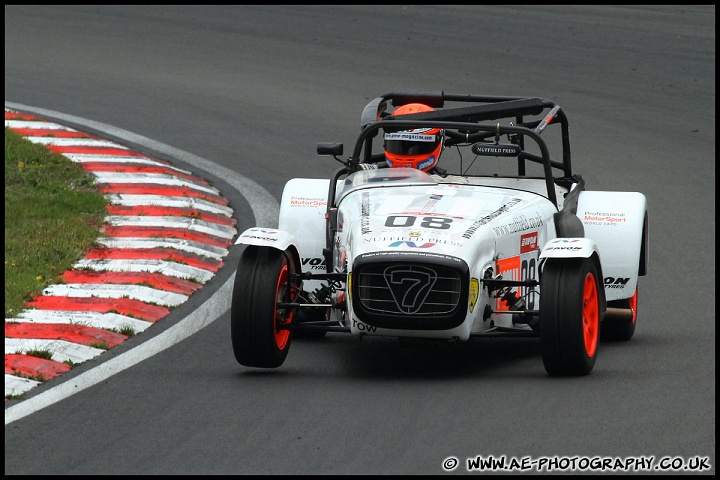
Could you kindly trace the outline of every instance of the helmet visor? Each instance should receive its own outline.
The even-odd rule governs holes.
[[[394,132],[384,134],[385,144],[385,150],[391,154],[404,155],[419,155],[432,153],[437,147],[440,141],[440,136],[437,134],[422,134],[406,132]]]

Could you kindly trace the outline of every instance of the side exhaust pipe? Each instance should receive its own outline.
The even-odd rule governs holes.
[[[634,313],[632,308],[621,308],[607,307],[604,317],[605,319],[622,320],[631,321],[633,317]]]

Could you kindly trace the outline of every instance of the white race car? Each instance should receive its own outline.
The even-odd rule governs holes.
[[[361,117],[361,128],[351,156],[344,161],[342,143],[318,143],[318,155],[332,155],[343,165],[328,179],[293,178],[286,184],[281,201],[278,228],[253,227],[240,234],[235,245],[245,245],[237,270],[231,309],[231,335],[235,358],[243,366],[273,368],[284,364],[293,336],[323,336],[327,331],[373,336],[413,337],[461,343],[475,336],[538,336],[545,370],[551,375],[587,375],[593,370],[601,337],[628,341],[635,331],[639,278],[648,272],[648,214],[645,196],[639,192],[587,191],[583,178],[572,173],[567,116],[555,102],[539,98],[489,96],[413,91],[384,94],[366,105]],[[393,148],[415,140],[431,142],[434,137],[441,142],[431,166],[403,167]],[[388,106],[422,105],[421,109],[388,113]],[[561,154],[551,158],[550,145]]]

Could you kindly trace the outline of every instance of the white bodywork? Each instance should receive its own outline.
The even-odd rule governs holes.
[[[580,194],[577,211],[577,215],[583,223],[586,237],[594,240],[601,248],[603,274],[607,301],[630,298],[636,291],[640,265],[647,264],[647,251],[643,237],[647,210],[646,199],[643,194],[635,192],[585,191]]]
[[[353,333],[467,340],[470,335],[485,332],[494,327],[509,329],[530,329],[525,325],[514,325],[506,305],[489,293],[481,281],[489,273],[507,280],[539,279],[541,259],[588,257],[596,253],[600,258],[607,300],[629,298],[634,294],[640,267],[646,206],[643,194],[627,192],[580,192],[577,213],[585,229],[585,238],[557,238],[554,217],[558,210],[546,197],[544,180],[535,179],[464,177],[439,178],[411,169],[382,169],[354,172],[337,185],[337,229],[333,243],[334,264],[329,271],[349,273],[348,284],[343,297],[347,311],[334,312],[336,319]],[[356,259],[370,255],[433,260],[467,265],[468,277],[463,321],[449,329],[417,329],[381,328],[360,318],[353,306],[350,284]],[[288,182],[283,193],[278,229],[250,228],[239,237],[235,244],[262,245],[283,250],[291,246],[298,251],[303,272],[324,273],[328,271],[323,252],[325,247],[327,200],[329,181],[325,179],[293,179]],[[524,299],[529,310],[539,309],[539,286],[514,288]],[[567,190],[556,186],[560,209]],[[304,290],[310,291],[322,281],[305,281]]]

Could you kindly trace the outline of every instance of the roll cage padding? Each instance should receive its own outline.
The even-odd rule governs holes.
[[[544,103],[538,98],[529,98],[531,99],[514,100],[508,101],[501,104],[489,104],[477,105],[439,110],[435,110],[431,112],[426,112],[402,115],[403,119],[411,120],[476,122],[525,115],[537,115],[541,113],[544,107]],[[397,118],[391,115],[382,119],[389,120]]]
[[[536,98],[484,95],[456,94],[448,94],[441,90],[437,91],[429,90],[411,90],[387,93],[374,99],[366,105],[361,116],[361,129],[371,122],[379,120],[387,109],[387,101],[396,107],[410,103],[422,103],[436,109],[444,107],[446,101],[452,101],[468,103],[481,103],[490,105],[481,105],[482,109],[479,114],[488,116],[479,119],[489,120],[506,116],[512,116],[516,114],[507,109],[513,106],[510,102],[516,101],[525,102],[529,101],[539,103],[540,108],[556,106],[554,102],[544,99]],[[518,114],[526,115],[531,114],[531,111],[524,111]],[[487,114],[492,111],[496,111],[497,116]],[[454,119],[451,113],[447,120]],[[527,104],[527,108],[533,108],[532,104]],[[521,108],[522,103],[516,105]],[[460,107],[464,109],[473,107]],[[491,104],[497,104],[496,108]],[[462,111],[457,113],[462,115]],[[460,120],[461,116],[456,118]]]

